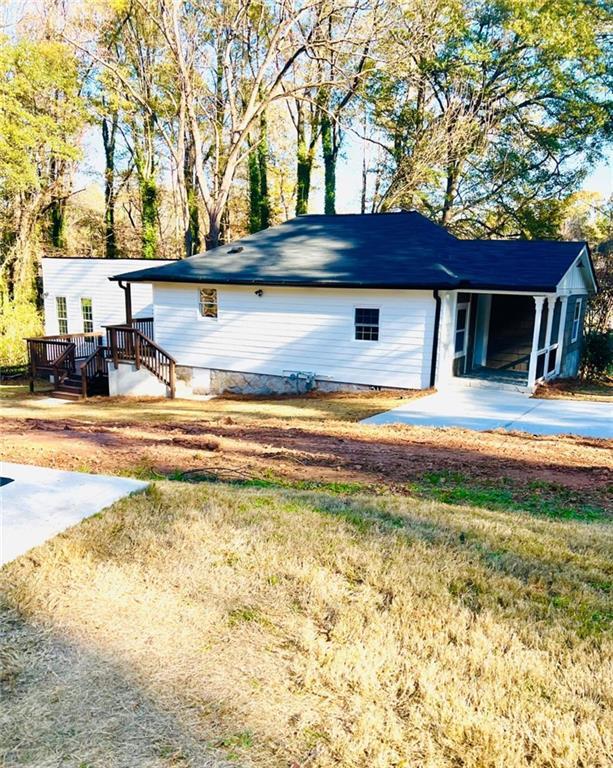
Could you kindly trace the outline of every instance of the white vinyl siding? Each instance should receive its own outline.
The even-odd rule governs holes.
[[[114,275],[145,268],[168,264],[169,261],[132,259],[83,259],[43,258],[42,263],[45,327],[45,334],[60,333],[56,305],[56,297],[65,297],[67,314],[67,333],[83,333],[84,323],[82,299],[91,299],[93,330],[98,331],[105,325],[125,322],[125,305],[124,292],[116,282],[111,282],[108,278]],[[132,284],[132,309],[135,316],[153,316],[152,297],[152,285],[144,284]]]
[[[261,296],[257,296],[254,288],[233,286],[199,286],[217,289],[219,308],[217,320],[212,323],[194,323],[199,291],[197,285],[155,284],[154,291],[156,341],[174,357],[179,365],[203,368],[282,375],[296,371],[313,373],[320,378],[338,382],[397,387],[420,388],[429,386],[434,310],[434,301],[430,291],[367,290],[264,287]],[[377,343],[355,341],[355,307],[379,307],[380,334]]]

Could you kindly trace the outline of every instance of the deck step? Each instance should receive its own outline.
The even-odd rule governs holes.
[[[529,395],[530,391],[526,383],[518,383],[507,381],[501,381],[464,377],[454,377],[450,383],[452,387],[460,389],[467,388],[490,389],[514,392]]]
[[[81,384],[71,383],[62,382],[55,387],[55,391],[63,391],[80,393],[82,389]]]
[[[58,399],[73,401],[79,400],[81,399],[81,395],[80,391],[76,392],[63,390],[55,390],[50,393],[51,397]]]

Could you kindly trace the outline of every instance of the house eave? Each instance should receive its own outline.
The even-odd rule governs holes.
[[[164,283],[196,285],[225,285],[270,287],[322,288],[335,289],[412,290],[450,290],[469,291],[473,290],[530,294],[556,293],[556,285],[523,286],[466,281],[468,280],[428,281],[379,282],[361,281],[307,280],[269,279],[233,279],[211,277],[207,278],[197,276],[193,277],[141,277],[135,279],[129,273],[109,277],[109,281],[126,282]]]

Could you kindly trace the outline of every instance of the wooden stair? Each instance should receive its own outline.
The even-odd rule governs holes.
[[[37,375],[49,376],[55,384],[51,396],[56,398],[73,401],[92,396],[109,396],[109,363],[117,369],[119,362],[130,362],[138,369],[142,367],[148,370],[166,386],[170,397],[174,399],[176,392],[176,361],[141,329],[153,332],[153,318],[137,318],[129,325],[106,326],[106,345],[102,332],[67,334],[27,339],[30,376],[30,391],[34,392],[34,380]]]
[[[79,400],[82,396],[82,383],[80,375],[71,374],[63,380],[55,385],[54,389],[51,393],[51,397],[67,400]]]

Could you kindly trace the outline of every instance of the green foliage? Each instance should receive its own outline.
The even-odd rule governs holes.
[[[47,208],[58,214],[52,222],[53,241],[62,242],[64,235],[63,205],[57,198],[63,183],[58,170],[80,157],[76,136],[85,121],[84,103],[79,93],[80,79],[75,57],[65,45],[53,40],[20,40],[14,44],[3,38],[0,42],[0,225],[2,232],[0,239],[0,362],[17,363],[25,359],[24,336],[37,334],[41,329],[41,319],[36,307],[35,276],[39,248],[38,237]]]
[[[43,329],[42,318],[35,305],[32,301],[21,299],[9,299],[5,294],[0,296],[0,365],[10,365],[23,363],[27,362],[27,353],[24,338],[41,334]]]
[[[585,0],[544,3],[540,0],[479,0],[470,3],[457,0],[439,0],[430,6],[414,5],[404,12],[404,30],[394,36],[388,58],[399,57],[393,70],[383,68],[371,82],[370,95],[374,121],[387,135],[389,186],[378,203],[381,208],[399,204],[416,206],[452,225],[460,235],[547,237],[559,235],[550,219],[558,220],[563,198],[580,185],[592,160],[598,157],[604,142],[611,138],[610,103],[606,95],[608,44],[601,32],[607,13],[604,4]]]
[[[44,169],[53,157],[69,160],[76,160],[81,155],[74,136],[84,122],[84,104],[79,94],[79,77],[74,55],[65,45],[54,41],[28,41],[23,39],[14,44],[0,38],[0,194],[6,199],[21,193],[42,189],[45,182]]]
[[[141,178],[139,183],[141,202],[141,224],[142,258],[157,258],[159,196],[156,181],[150,178]]]
[[[597,381],[607,376],[613,375],[613,332],[609,331],[588,331],[584,338],[583,352],[581,366],[581,375],[584,380],[591,381]]]

